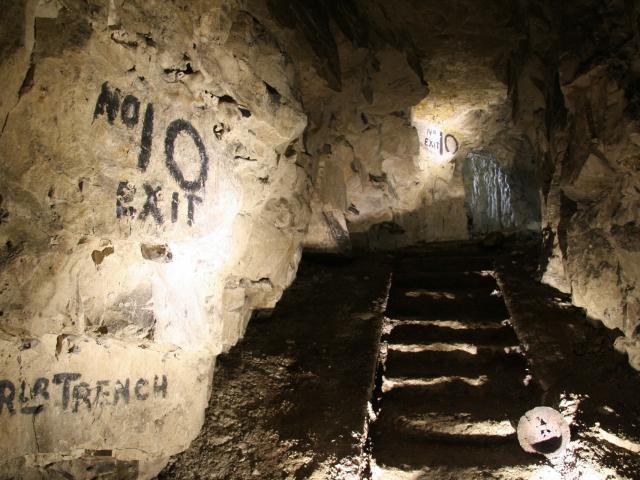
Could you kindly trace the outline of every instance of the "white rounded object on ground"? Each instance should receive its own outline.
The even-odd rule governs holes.
[[[552,408],[544,406],[540,406],[528,411],[520,418],[517,429],[517,434],[520,445],[527,452],[541,454],[550,457],[556,456],[562,454],[566,448],[570,440],[570,432],[569,425],[561,414]]]

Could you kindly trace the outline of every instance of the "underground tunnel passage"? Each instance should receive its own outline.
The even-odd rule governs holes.
[[[428,0],[173,0],[2,0],[0,38],[0,479],[640,479],[640,218],[640,5],[637,0],[453,0],[445,3]]]

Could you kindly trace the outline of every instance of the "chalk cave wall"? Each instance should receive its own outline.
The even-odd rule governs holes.
[[[522,2],[516,16],[502,14],[511,2],[480,10],[501,20],[498,38],[517,38],[506,62],[504,52],[495,53],[494,71],[481,89],[469,93],[459,132],[460,151],[453,161],[425,168],[410,109],[428,96],[427,80],[433,77],[443,99],[458,85],[437,82],[450,74],[478,85],[487,73],[462,59],[447,70],[430,59],[419,24],[410,31],[411,10],[390,9],[381,2],[264,0],[147,2],[56,0],[11,0],[0,33],[0,73],[5,82],[0,94],[0,415],[6,427],[0,435],[0,472],[23,471],[83,459],[98,452],[151,478],[171,455],[185,449],[201,428],[216,356],[239,341],[253,312],[271,309],[295,276],[302,249],[343,252],[356,248],[394,248],[422,241],[457,240],[469,238],[464,177],[465,157],[492,154],[482,171],[497,184],[512,187],[513,210],[503,219],[488,218],[475,234],[507,227],[537,231],[541,214],[545,245],[542,280],[569,293],[594,318],[625,332],[617,347],[629,352],[631,364],[639,368],[637,208],[640,137],[637,132],[638,12],[632,2],[610,2],[601,7],[585,0],[558,7],[554,2]],[[465,22],[487,20],[460,1],[451,7],[450,27],[464,34]],[[479,219],[494,206],[483,200]]]
[[[266,12],[253,3],[251,8],[278,35],[281,44],[285,44],[300,73],[300,91],[309,123],[305,135],[305,146],[314,160],[311,222],[303,245],[310,250],[346,252],[352,249],[389,248],[429,238],[422,229],[417,211],[424,207],[425,197],[419,162],[419,139],[411,121],[411,108],[426,96],[428,91],[416,49],[409,31],[388,20],[389,7],[380,2],[337,1],[299,2],[287,0],[270,0]]]
[[[461,240],[495,231],[540,231],[540,200],[535,175],[537,154],[527,138],[512,126],[506,74],[508,56],[519,34],[513,26],[513,7],[510,2],[493,2],[489,5],[459,1],[451,3],[445,12],[437,2],[398,2],[393,5],[375,1],[317,2],[314,7],[301,1],[273,0],[267,3],[273,20],[289,27],[281,43],[293,46],[289,50],[301,73],[301,94],[310,121],[304,137],[308,151],[315,159],[314,166],[311,223],[303,245],[310,250],[347,252],[352,249],[392,249],[423,242]],[[444,128],[441,134],[453,136],[456,146],[452,155],[437,155],[425,148],[425,133],[432,128]],[[487,184],[476,188],[480,197],[474,205],[469,196],[477,171],[485,175]],[[477,162],[477,170],[468,167],[467,159],[475,155],[491,154],[494,170],[484,161]],[[500,189],[508,190],[503,197],[503,220],[493,207],[500,202]],[[474,228],[468,228],[471,210],[478,212]],[[314,66],[323,81],[308,74]]]
[[[538,152],[538,182],[541,188],[544,246],[542,281],[572,295],[573,303],[584,308],[590,317],[625,333],[616,342],[617,349],[628,354],[631,365],[640,370],[640,250],[639,246],[640,158],[639,104],[638,89],[640,82],[640,8],[637,2],[585,2],[538,2],[522,3],[520,25],[524,36],[510,66],[509,84],[515,125],[524,131]]]
[[[413,182],[418,141],[408,110],[428,93],[409,38],[374,27],[351,2],[330,2],[318,10],[300,9],[296,2],[229,1],[161,2],[17,0],[7,2],[0,42],[0,72],[6,83],[0,94],[0,266],[0,472],[4,474],[62,468],[81,477],[82,464],[97,454],[146,479],[160,470],[169,456],[185,449],[201,428],[216,357],[240,339],[253,312],[271,309],[294,278],[303,247],[346,251],[360,231],[363,245],[368,247],[370,226],[381,224],[393,231],[395,211],[410,211],[420,192]],[[406,186],[413,196],[399,193]]]
[[[100,452],[121,462],[135,462],[142,477],[153,475],[169,455],[185,449],[201,427],[216,355],[239,340],[253,310],[272,308],[295,274],[309,217],[311,161],[300,141],[308,120],[302,110],[295,71],[271,34],[237,2],[16,1],[4,3],[0,73],[4,81],[0,99],[2,130],[0,138],[0,398],[0,461],[2,474]]]

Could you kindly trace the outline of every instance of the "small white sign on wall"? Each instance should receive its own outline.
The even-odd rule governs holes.
[[[442,130],[441,128],[427,123],[416,123],[416,126],[421,144],[428,152],[434,154],[442,160],[447,160],[454,156],[459,149],[459,143],[455,136]]]

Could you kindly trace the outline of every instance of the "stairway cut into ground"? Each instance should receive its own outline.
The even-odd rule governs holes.
[[[527,363],[512,326],[499,288],[492,274],[493,258],[470,251],[452,256],[445,254],[403,256],[396,261],[387,308],[387,324],[382,342],[383,378],[380,392],[378,417],[372,428],[373,478],[523,478],[540,460],[524,453],[518,443],[514,426],[521,415],[540,402],[540,391],[529,373]]]

